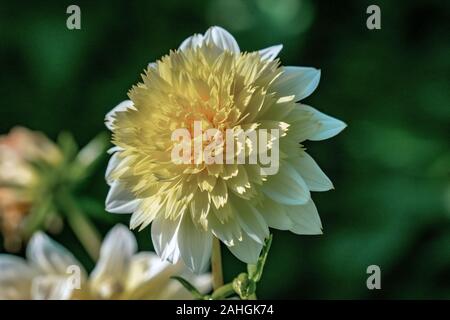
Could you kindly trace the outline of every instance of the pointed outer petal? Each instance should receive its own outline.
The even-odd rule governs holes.
[[[266,197],[258,208],[259,211],[267,223],[269,227],[281,230],[288,230],[294,226],[294,224],[292,220],[287,213],[285,209],[285,206],[278,203]]]
[[[209,212],[211,207],[209,193],[205,191],[205,192],[196,191],[195,196],[194,196],[190,203],[190,209],[191,215],[193,219],[197,219],[202,218],[207,216]]]
[[[255,207],[250,204],[249,201],[240,198],[236,196],[233,196],[231,202],[234,208],[234,211],[238,213],[236,214],[238,222],[247,235],[255,241],[263,244],[265,239],[270,235],[268,226],[265,220]]]
[[[44,276],[39,276],[33,279],[31,290],[31,295],[33,300],[69,300],[71,297],[73,292],[73,288],[71,284],[70,278],[65,276],[55,275],[42,275]]]
[[[241,226],[235,218],[231,218],[227,220],[227,221],[223,223],[219,221],[215,212],[216,209],[213,208],[211,214],[209,214],[207,218],[208,220],[208,227],[215,236],[228,246],[232,245],[238,241],[242,240],[242,233]],[[236,216],[237,212],[233,215]]]
[[[130,100],[125,100],[112,109],[111,111],[106,114],[105,119],[105,124],[108,129],[112,131],[113,129],[113,124],[115,117],[116,112],[121,112],[125,111],[130,108],[134,108],[133,102]]]
[[[313,235],[322,234],[322,226],[319,214],[316,207],[312,199],[306,204],[301,206],[287,206],[286,210],[288,214],[294,223],[294,226],[289,230],[292,232],[297,234],[308,235]]]
[[[81,266],[82,266],[72,254],[65,248],[51,239],[42,232],[36,232],[31,239],[26,250],[26,255],[31,264],[43,273],[48,274],[67,275],[69,266],[78,266],[81,268],[83,275],[85,273]]]
[[[250,194],[246,191],[251,188],[251,184],[250,184],[248,175],[244,165],[239,165],[239,167],[238,174],[235,176],[226,181],[226,183],[229,189],[233,191],[241,197],[244,198],[248,198]]]
[[[178,234],[178,246],[180,250],[181,257],[188,268],[195,273],[199,274],[205,271],[209,264],[209,261],[211,257],[212,241],[212,235],[210,231],[206,231],[200,228],[196,227],[192,221],[191,215],[185,214],[182,220]]]
[[[118,146],[114,146],[107,150],[107,153],[111,155],[115,153],[116,152],[123,151],[124,149]]]
[[[224,180],[222,179],[217,179],[215,186],[211,193],[210,192],[211,199],[215,207],[215,208],[219,208],[223,207],[228,200],[228,195],[229,197],[227,186]]]
[[[111,157],[108,163],[108,165],[105,174],[105,179],[108,185],[110,186],[112,185],[114,181],[111,177],[112,172],[120,165],[122,159],[119,157],[120,153],[120,152],[115,152]]]
[[[312,191],[327,191],[333,189],[333,185],[331,181],[320,168],[311,156],[305,152],[302,152],[302,154],[298,160],[291,160],[293,161],[298,173],[301,175],[308,187]]]
[[[204,191],[211,192],[214,188],[215,185],[217,181],[217,179],[215,176],[211,175],[205,170],[198,174],[197,173],[198,186],[200,190],[200,191]]]
[[[180,257],[180,253],[177,239],[181,221],[182,216],[177,220],[166,219],[163,215],[156,217],[152,224],[151,233],[152,241],[156,252],[162,260],[166,260],[172,263],[176,263]]]
[[[164,201],[156,196],[144,199],[139,205],[137,209],[133,213],[130,220],[130,229],[134,230],[139,227],[138,231],[142,231],[146,227],[154,220],[154,218],[160,214],[164,214],[165,208]]]
[[[227,164],[223,166],[223,170],[220,174],[220,177],[225,180],[227,180],[237,175],[238,173],[238,164],[232,163],[234,164]]]
[[[234,244],[234,246],[228,246],[228,249],[240,260],[248,264],[256,264],[263,246],[263,244],[257,242],[252,239],[245,233],[243,233],[242,241],[239,241]]]
[[[30,299],[31,285],[33,277],[37,275],[37,271],[27,264],[27,262],[22,258],[7,254],[0,254],[0,300],[7,300]]]
[[[106,208],[106,211],[113,213],[133,213],[137,208],[141,201],[141,199],[135,199],[133,194],[125,188],[124,188],[122,183],[119,181],[115,181],[111,186],[107,196],[105,204]]]
[[[301,205],[306,203],[310,198],[310,193],[308,187],[303,179],[294,168],[294,167],[287,162],[280,163],[280,169],[276,175],[268,176],[267,181],[263,184],[262,189],[265,194],[274,201],[287,205]]]
[[[308,139],[313,141],[317,141],[327,139],[332,137],[336,135],[348,126],[342,121],[327,115],[323,113],[312,107],[305,105],[301,105],[300,107],[305,109],[313,114],[313,121],[316,121],[319,125],[318,130],[315,130],[314,133]]]
[[[262,60],[272,61],[276,58],[283,47],[282,45],[275,45],[261,50],[259,50],[259,54],[260,54]]]
[[[128,270],[129,264],[133,255],[137,250],[137,242],[132,232],[128,230],[128,228],[119,224],[109,231],[104,240],[100,250],[100,257],[94,269],[91,274],[90,279],[91,290],[92,290],[101,297],[109,298],[113,294],[118,285],[122,285],[123,280]]]
[[[194,34],[194,35],[189,37],[182,42],[179,47],[179,50],[183,51],[187,49],[191,49],[194,48],[199,47],[203,44],[204,40],[204,36],[201,34]]]
[[[217,26],[213,26],[207,30],[204,37],[204,41],[207,43],[213,43],[218,47],[224,50],[228,50],[232,52],[241,53],[237,42],[233,36],[229,32],[222,28]]]
[[[274,91],[278,92],[279,96],[288,96],[295,95],[295,100],[298,101],[303,99],[310,95],[317,87],[320,79],[320,70],[314,68],[306,67],[292,67],[288,66],[283,68],[284,72],[274,82],[272,87]]]

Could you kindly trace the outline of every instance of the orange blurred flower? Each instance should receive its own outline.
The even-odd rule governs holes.
[[[48,166],[52,167],[58,165],[62,160],[62,154],[58,147],[43,134],[21,127],[16,127],[11,130],[9,134],[0,137],[0,230],[3,235],[5,249],[12,251],[20,249],[21,243],[23,222],[29,213],[34,201],[38,198],[43,174],[38,165]]]

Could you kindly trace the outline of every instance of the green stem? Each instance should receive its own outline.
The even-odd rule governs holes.
[[[67,192],[62,192],[61,195],[62,199],[61,203],[66,214],[68,222],[79,240],[87,252],[94,261],[98,260],[101,243],[101,238],[98,232],[92,224],[86,217],[84,213],[80,210],[78,205],[71,195]]]
[[[211,263],[212,273],[213,289],[216,290],[223,286],[223,281],[222,260],[221,255],[220,240],[214,236],[213,241],[212,250]]]
[[[231,295],[235,294],[235,292],[233,288],[233,284],[232,283],[228,283],[228,284],[222,286],[217,289],[212,293],[211,297],[214,301],[215,300],[223,299]]]

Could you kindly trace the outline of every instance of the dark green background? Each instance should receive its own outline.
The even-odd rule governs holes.
[[[5,133],[12,127],[19,124],[44,132],[54,139],[61,130],[71,131],[81,146],[104,129],[104,114],[125,98],[127,90],[136,82],[146,65],[178,46],[183,39],[196,32],[203,32],[211,25],[221,25],[234,34],[242,49],[250,51],[279,43],[285,44],[280,56],[284,65],[316,66],[322,70],[321,82],[316,92],[304,101],[320,110],[345,121],[349,128],[331,140],[307,143],[308,150],[334,182],[336,190],[314,195],[324,226],[324,236],[299,236],[286,232],[275,232],[273,247],[257,294],[263,298],[450,298],[450,193],[449,170],[450,81],[449,1],[376,1],[382,12],[382,30],[369,31],[366,27],[366,8],[372,1],[221,0],[207,1],[160,1],[128,1],[124,2],[88,1],[29,2],[3,1],[0,6],[0,87],[1,93],[0,132]],[[88,202],[96,223],[103,233],[116,221],[128,222],[129,216],[116,216],[102,211],[107,188],[103,178],[105,163],[79,195],[80,201]],[[82,30],[69,31],[66,27],[66,9],[69,4],[79,4],[82,14]],[[372,264],[380,265],[382,273],[382,290],[369,291],[366,287],[366,267]],[[93,266],[69,229],[56,237],[74,252],[89,267]],[[245,267],[225,251],[225,272],[228,280]],[[141,249],[151,249],[150,232],[149,227],[138,234]]]

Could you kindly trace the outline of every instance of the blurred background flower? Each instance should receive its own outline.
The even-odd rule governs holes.
[[[81,186],[99,161],[105,154],[107,146],[106,136],[101,134],[94,139],[79,151],[71,135],[66,133],[60,135],[58,145],[49,140],[44,134],[21,127],[14,127],[8,135],[0,136],[0,230],[3,236],[5,249],[12,252],[20,250],[23,240],[27,240],[35,230],[43,229],[55,233],[62,230],[63,219],[66,219],[90,255],[94,258],[98,255],[99,235],[80,208],[73,195],[77,188]]]
[[[15,127],[8,135],[0,136],[0,229],[4,238],[4,245],[7,250],[16,251],[20,249],[24,225],[32,209],[33,204],[37,204],[48,191],[44,186],[46,178],[46,171],[50,171],[57,167],[62,161],[62,154],[57,146],[41,133],[32,131],[21,127]],[[53,231],[60,229],[60,220],[49,209],[41,223]]]
[[[138,81],[141,70],[191,34],[204,30],[211,25],[220,25],[232,32],[243,50],[255,50],[276,43],[285,44],[279,58],[284,65],[306,65],[321,68],[321,81],[317,93],[310,97],[310,104],[352,125],[332,141],[306,145],[310,154],[320,160],[321,167],[333,180],[335,191],[317,195],[315,201],[321,212],[324,234],[320,237],[306,237],[275,231],[272,246],[258,290],[258,298],[441,298],[450,296],[450,159],[448,131],[450,124],[449,56],[450,2],[437,0],[376,1],[381,8],[382,29],[373,31],[366,29],[366,10],[372,1],[248,0],[123,1],[119,2],[78,0],[82,15],[82,29],[71,31],[66,28],[66,7],[73,3],[63,1],[50,5],[34,2],[11,1],[3,3],[0,12],[0,89],[2,100],[0,111],[0,132],[5,133],[18,124],[43,131],[53,140],[61,130],[72,131],[78,144],[83,145],[104,129],[103,118],[112,106],[126,98],[125,91]],[[92,179],[86,180],[74,195],[76,203],[104,235],[116,222],[128,223],[129,217],[105,214],[103,204],[107,191],[104,181],[105,158],[102,169],[90,171]],[[81,260],[89,271],[95,264],[81,248],[70,227],[64,229],[56,238]],[[366,268],[372,264],[380,265],[382,275],[382,290],[368,290]],[[226,282],[246,268],[224,249],[224,269]],[[147,252],[153,249],[148,232],[136,233],[141,248]]]
[[[27,260],[8,254],[0,254],[0,299],[32,299],[36,300],[99,299],[191,299],[192,295],[175,280],[171,279],[172,276],[181,275],[192,283],[204,294],[211,289],[211,276],[207,274],[196,276],[189,272],[180,264],[173,265],[163,261],[152,252],[137,252],[137,243],[132,233],[124,225],[116,225],[106,236],[100,251],[100,257],[93,271],[89,277],[81,263],[65,248],[41,232],[34,234],[27,248]]]

